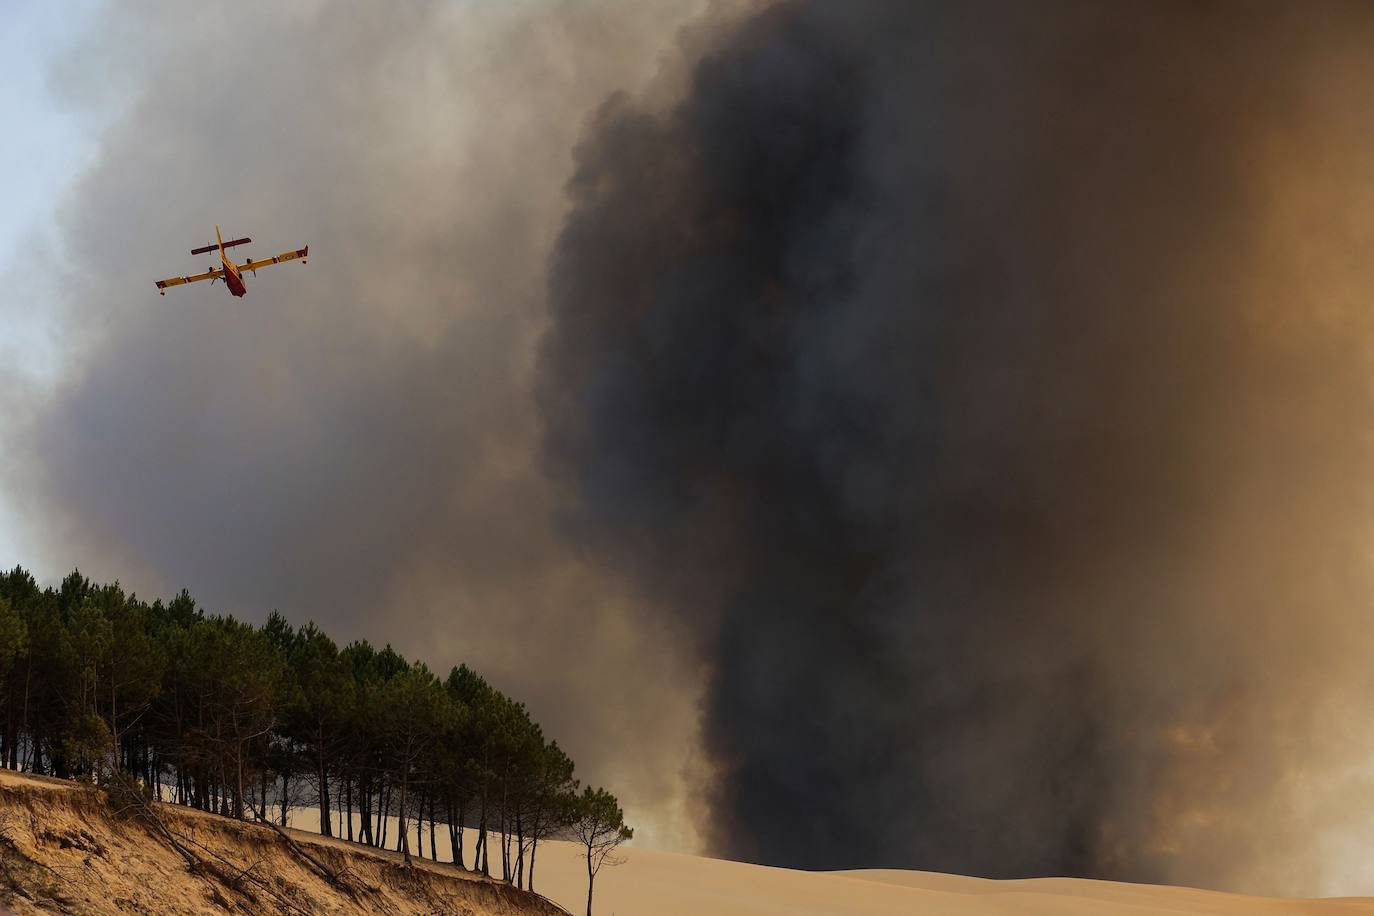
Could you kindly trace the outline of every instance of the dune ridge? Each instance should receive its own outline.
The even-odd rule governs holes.
[[[1374,898],[1285,899],[1261,897],[1192,888],[1055,877],[1003,881],[929,872],[882,869],[818,872],[779,868],[629,847],[622,866],[604,869],[596,881],[595,916],[798,916],[903,916],[933,914],[964,916],[1141,916],[1148,914],[1188,914],[1192,916],[1352,916],[1374,913]],[[587,881],[576,848],[567,843],[541,844],[537,890],[575,913],[583,913]]]
[[[295,831],[279,832],[265,826],[168,804],[155,805],[158,825],[115,812],[101,790],[73,782],[0,770],[0,912],[103,914],[143,913],[200,914],[215,912],[314,914],[386,913],[401,916],[442,913],[464,916],[567,916],[566,911],[543,897],[448,866],[417,860],[415,868],[404,868],[398,855]]]

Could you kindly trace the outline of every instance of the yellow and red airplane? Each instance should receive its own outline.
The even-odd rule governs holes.
[[[166,288],[205,280],[223,279],[230,293],[237,298],[246,295],[246,287],[243,277],[243,271],[250,271],[256,276],[256,269],[298,259],[305,265],[308,254],[308,245],[298,250],[286,252],[271,258],[255,261],[250,259],[237,266],[226,254],[224,249],[251,242],[250,238],[242,238],[227,242],[223,242],[218,225],[215,229],[217,243],[192,250],[191,255],[197,255],[218,249],[221,260],[221,267],[199,274],[155,281],[161,295],[165,295]]]

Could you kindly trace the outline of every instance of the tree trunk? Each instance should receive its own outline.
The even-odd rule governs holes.
[[[318,761],[320,828],[321,835],[327,837],[333,836],[330,815],[330,801],[328,789],[327,771],[324,759],[322,740],[318,747]]]
[[[401,790],[398,820],[399,849],[402,853],[404,862],[408,866],[412,865],[406,826],[406,812],[408,781],[408,760],[403,766],[403,771],[401,783]]]
[[[509,882],[511,878],[510,869],[510,852],[509,848],[510,840],[508,809],[508,795],[505,777],[503,776],[500,822],[502,865],[502,880]]]
[[[436,839],[435,835],[436,831],[435,816],[436,816],[434,794],[431,793],[429,803],[430,825],[430,835],[431,857],[433,861],[438,862]]]
[[[463,847],[464,839],[464,812],[465,805],[463,801],[459,801],[457,805],[457,817],[456,832],[457,840],[454,849],[454,862],[461,867],[465,868]]]
[[[484,789],[481,797],[479,823],[478,849],[475,853],[474,870],[480,870],[485,876],[490,877],[488,847],[488,828],[486,794]]]
[[[281,801],[281,808],[280,823],[284,829],[287,825],[287,817],[289,805],[289,780],[290,776],[289,767],[289,760],[283,762]],[[289,750],[285,753],[289,754]]]
[[[383,778],[382,785],[379,790],[379,806],[377,819],[380,826],[378,830],[379,836],[378,847],[384,849],[389,825],[388,820],[391,788],[387,779]]]
[[[22,724],[22,730],[28,734],[31,748],[36,747],[37,739],[34,731],[30,730],[28,720],[30,691],[32,668],[32,657],[30,653],[25,679]],[[41,771],[34,769],[31,763],[30,772],[36,773]],[[31,757],[35,756],[33,750],[30,750]]]
[[[418,796],[418,802],[416,805],[416,816],[415,821],[417,832],[417,838],[415,848],[415,854],[419,857],[423,859],[423,836],[426,793],[421,791]]]
[[[10,769],[16,769],[17,736],[18,724],[15,714],[15,705],[11,700],[6,709],[6,724],[4,750],[0,757],[0,761]]]
[[[462,868],[462,854],[460,836],[452,795],[450,794],[448,808],[448,828],[450,839],[451,861]]]
[[[113,766],[116,771],[120,771],[120,737],[118,728],[117,707],[117,692],[113,658],[111,658],[111,691],[110,730],[111,734],[113,757]]]
[[[234,802],[235,808],[234,816],[238,819],[243,819],[243,811],[245,792],[245,782],[243,760],[243,742],[239,740],[236,753],[237,777],[237,790]]]
[[[372,792],[372,781],[370,776],[364,776],[360,783],[360,790],[361,796],[360,803],[361,833],[363,842],[369,845],[375,845],[374,841],[371,818]]]

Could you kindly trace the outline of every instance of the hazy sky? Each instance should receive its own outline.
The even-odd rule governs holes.
[[[5,79],[0,88],[0,111],[9,127],[0,160],[0,185],[7,204],[0,216],[0,249],[8,267],[22,250],[21,241],[26,232],[52,233],[55,200],[92,156],[99,117],[86,117],[58,92],[54,92],[50,79],[51,71],[76,42],[96,3],[88,2],[56,5],[28,0],[18,0],[6,8],[7,27],[0,43],[5,59]]]
[[[21,366],[32,375],[49,377],[57,364],[51,341],[51,304],[30,297],[36,285],[25,274],[39,264],[30,259],[58,245],[54,212],[57,201],[95,154],[97,130],[109,113],[81,111],[51,86],[52,70],[76,42],[96,3],[82,2],[60,5],[32,0],[19,0],[6,8],[7,27],[0,36],[0,55],[5,79],[0,80],[0,121],[10,126],[0,150],[0,197],[7,203],[0,211],[0,320],[5,327],[0,339],[0,360]],[[10,505],[7,493],[0,489],[0,560],[9,566],[22,559],[51,574]]]
[[[170,1],[55,14],[26,4],[1,97],[9,130],[0,190],[20,203],[0,222],[0,562],[27,564],[49,581],[71,567],[158,596],[187,586],[208,610],[318,620],[337,638],[385,641],[441,670],[466,661],[522,701],[580,763],[582,776],[618,791],[643,843],[805,866],[906,865],[1001,875],[1059,872],[1301,893],[1370,891],[1368,865],[1347,853],[1369,840],[1372,667],[1374,395],[1371,315],[1370,10],[1359,3],[1138,3],[671,2],[260,2],[225,9]],[[257,257],[310,244],[311,262],[263,271],[241,301],[204,284],[156,296],[153,280],[194,269],[216,223]]]

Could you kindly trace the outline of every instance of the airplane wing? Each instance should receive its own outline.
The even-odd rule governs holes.
[[[195,275],[181,277],[177,277],[156,281],[156,286],[161,290],[171,287],[221,277],[223,274],[223,268],[216,268],[207,272]]]
[[[260,268],[299,259],[303,260],[308,257],[308,245],[301,249],[283,253],[271,258],[256,261],[250,260],[238,266],[240,272],[246,270],[255,272]]]

